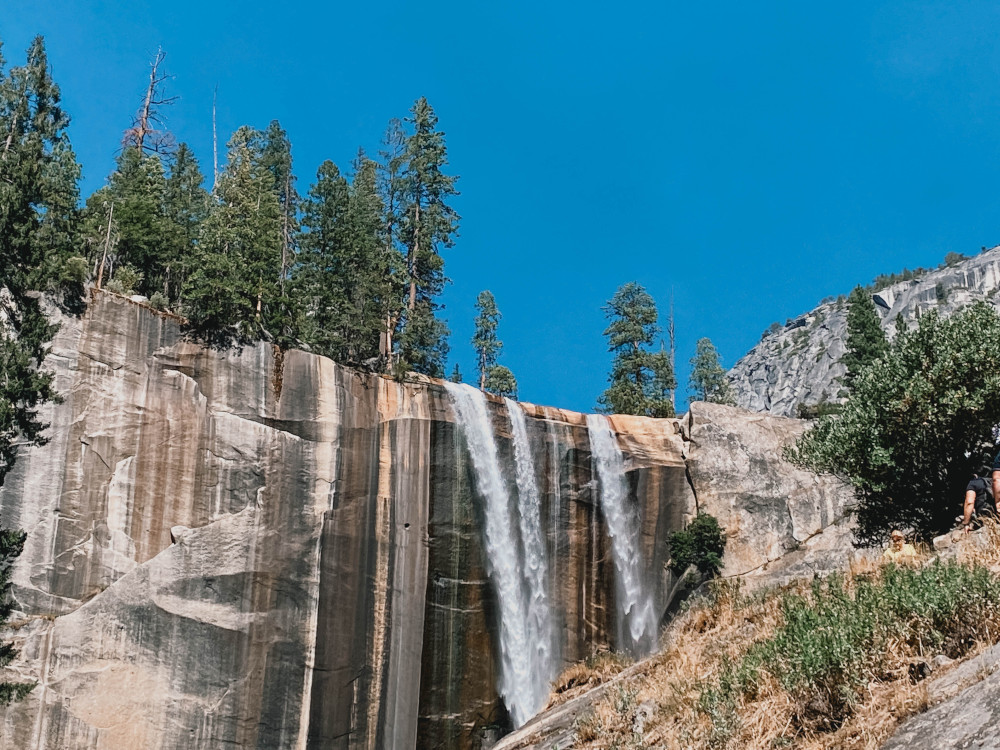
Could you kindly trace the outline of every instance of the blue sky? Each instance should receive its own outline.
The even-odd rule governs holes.
[[[521,399],[588,411],[605,385],[609,363],[601,307],[621,283],[635,280],[648,288],[664,315],[674,294],[681,399],[696,339],[709,336],[728,367],[757,342],[764,329],[885,272],[938,264],[949,251],[972,253],[1000,242],[1000,198],[995,177],[1000,158],[1000,6],[988,2],[695,3],[435,2],[323,3],[75,1],[4,3],[0,32],[9,64],[19,64],[33,34],[42,33],[73,124],[70,133],[84,171],[84,195],[102,184],[143,88],[149,59],[162,44],[178,101],[168,112],[170,130],[193,147],[206,173],[211,171],[211,101],[218,84],[220,141],[243,123],[260,127],[277,118],[290,134],[300,191],[306,192],[320,162],[329,157],[346,169],[360,145],[374,153],[388,119],[405,116],[416,97],[427,96],[439,115],[461,194],[454,204],[463,218],[460,241],[445,255],[450,284],[443,299],[452,333],[452,359],[471,380],[475,361],[470,346],[475,296],[490,288],[502,312],[503,361],[518,375]]]

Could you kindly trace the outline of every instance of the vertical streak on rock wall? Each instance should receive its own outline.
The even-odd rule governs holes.
[[[325,515],[322,533],[319,608],[315,664],[316,674],[313,678],[308,749],[329,750],[364,747],[368,716],[365,703],[368,696],[372,671],[369,660],[375,593],[369,582],[375,577],[375,511],[378,482],[377,434],[373,429],[353,428],[343,432],[332,508]]]
[[[378,748],[416,748],[428,563],[427,536],[430,478],[431,422],[425,418],[396,421],[397,445],[393,458],[391,506],[393,519],[390,626],[381,714],[382,738]]]
[[[472,748],[476,729],[486,724],[506,722],[506,716],[496,692],[498,651],[493,630],[496,622],[495,604],[487,582],[480,540],[481,512],[472,502],[474,477],[461,434],[451,422],[435,421],[432,428],[429,526],[429,549],[425,624],[422,657],[418,739],[417,748]]]

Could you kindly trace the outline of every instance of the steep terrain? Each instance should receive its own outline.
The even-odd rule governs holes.
[[[51,443],[24,451],[0,493],[0,523],[28,530],[28,542],[15,570],[16,615],[12,634],[23,651],[13,673],[39,682],[27,699],[2,711],[0,746],[29,749],[324,748],[472,748],[512,723],[497,687],[507,662],[501,634],[505,607],[488,521],[490,497],[467,421],[457,409],[455,388],[425,379],[405,384],[343,368],[321,357],[260,344],[226,352],[207,349],[182,338],[175,320],[113,295],[98,294],[81,319],[64,318],[47,361],[64,401],[46,408]],[[630,540],[655,619],[664,613],[675,582],[666,566],[666,536],[701,508],[719,517],[729,532],[726,572],[771,580],[841,565],[850,548],[843,516],[850,492],[833,479],[792,470],[780,460],[780,447],[803,427],[795,422],[697,403],[684,421],[613,417],[609,422],[622,463],[627,512],[637,514],[636,537]],[[504,469],[499,491],[509,520],[525,514],[509,505],[527,496],[521,480],[535,486],[557,667],[601,649],[629,646],[621,631],[623,596],[603,503],[609,477],[598,477],[586,415],[491,398],[484,417],[499,467],[515,466],[515,443],[526,441],[535,466],[529,478]],[[524,411],[524,432],[515,441],[515,409]]]
[[[839,381],[846,371],[839,361],[845,350],[847,303],[842,297],[836,300],[823,303],[813,310],[788,321],[784,326],[763,336],[760,342],[735,364],[729,374],[738,405],[749,410],[784,416],[797,416],[799,405],[812,406],[823,402],[840,400],[842,387]],[[879,289],[873,295],[883,328],[890,337],[894,334],[897,318],[902,317],[908,324],[925,311],[936,309],[946,316],[976,300],[986,300],[1000,309],[1000,298],[995,294],[1000,287],[1000,245],[950,266],[928,272],[918,278]]]

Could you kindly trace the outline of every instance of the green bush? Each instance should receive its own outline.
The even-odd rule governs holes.
[[[165,311],[168,307],[168,300],[160,291],[153,293],[149,300],[149,305],[154,309],[160,311]]]
[[[878,545],[891,527],[912,527],[925,539],[947,530],[960,510],[964,490],[975,469],[984,461],[986,445],[992,446],[991,427],[1000,422],[1000,350],[992,343],[1000,339],[1000,315],[982,301],[945,320],[932,311],[922,316],[914,329],[900,329],[887,352],[860,370],[853,384],[851,395],[840,414],[821,417],[786,454],[788,459],[817,471],[834,473],[846,477],[854,486],[858,498],[856,539],[860,545]]]
[[[114,277],[125,291],[123,293],[127,295],[131,295],[135,294],[137,289],[141,286],[144,276],[142,272],[130,266],[122,266],[116,270]]]
[[[695,565],[702,574],[708,577],[714,577],[722,567],[722,558],[725,547],[725,539],[723,531],[715,518],[709,514],[703,513],[697,515],[686,529],[672,533],[668,538],[670,553],[670,569],[678,575],[682,575],[691,565]]]

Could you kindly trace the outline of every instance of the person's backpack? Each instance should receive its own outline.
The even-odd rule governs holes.
[[[978,517],[986,515],[997,515],[997,507],[995,499],[993,495],[992,480],[981,477],[978,477],[972,481],[972,488],[976,491],[975,507],[975,512]]]

